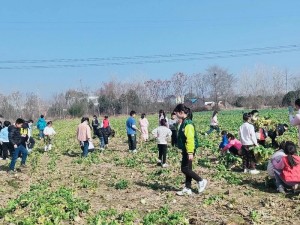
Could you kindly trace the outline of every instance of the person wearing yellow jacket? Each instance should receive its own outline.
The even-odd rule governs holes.
[[[198,192],[200,193],[204,191],[207,185],[207,180],[203,179],[192,170],[192,164],[195,154],[195,150],[198,146],[198,141],[196,136],[195,129],[194,125],[192,121],[192,114],[190,108],[189,108],[182,104],[178,104],[174,110],[178,118],[183,120],[178,132],[178,148],[182,150],[182,157],[181,170],[183,174],[184,174],[186,178],[185,182],[185,186],[182,191],[177,192],[177,195],[192,195],[191,184],[193,178],[197,182]]]

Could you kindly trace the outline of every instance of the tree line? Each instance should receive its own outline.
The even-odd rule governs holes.
[[[287,79],[289,75],[287,71],[276,68],[270,68],[262,66],[258,66],[251,70],[246,70],[237,76],[229,72],[228,69],[217,66],[210,66],[203,72],[189,75],[182,72],[175,73],[168,79],[149,79],[139,78],[129,82],[113,79],[107,82],[103,82],[98,90],[91,90],[88,88],[72,89],[56,94],[50,99],[46,100],[34,93],[23,94],[19,92],[14,92],[8,95],[0,95],[0,99],[2,103],[0,107],[0,115],[5,118],[15,118],[19,117],[31,119],[36,119],[40,114],[44,114],[49,117],[56,118],[76,117],[88,114],[103,114],[110,115],[127,114],[132,110],[139,112],[155,113],[161,108],[170,111],[179,102],[190,102],[190,106],[195,110],[205,110],[204,102],[213,102],[218,103],[222,101],[224,107],[242,107],[247,108],[278,107],[285,106],[291,103],[295,98],[300,97],[300,79],[294,76],[293,80]],[[196,103],[191,101],[192,98]]]

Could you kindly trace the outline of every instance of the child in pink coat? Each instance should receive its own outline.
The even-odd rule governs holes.
[[[141,116],[141,120],[140,118],[139,122],[141,129],[142,137],[144,141],[148,141],[149,137],[148,130],[149,123],[146,117],[146,115],[144,112]]]

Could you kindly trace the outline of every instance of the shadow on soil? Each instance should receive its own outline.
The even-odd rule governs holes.
[[[141,182],[143,181],[139,181],[134,183],[139,186],[144,187],[157,191],[157,190],[162,191],[178,191],[178,189],[172,186],[168,185],[160,184],[156,182],[149,183]]]

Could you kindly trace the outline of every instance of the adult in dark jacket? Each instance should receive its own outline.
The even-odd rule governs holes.
[[[25,147],[22,143],[24,139],[23,138],[20,132],[24,122],[26,121],[22,120],[24,119],[18,118],[15,123],[15,124],[9,127],[8,130],[8,136],[10,144],[14,147],[14,149],[11,162],[9,168],[9,173],[14,173],[15,165],[20,152],[21,152],[22,158],[21,163],[21,167],[25,167],[25,165],[28,153]]]

